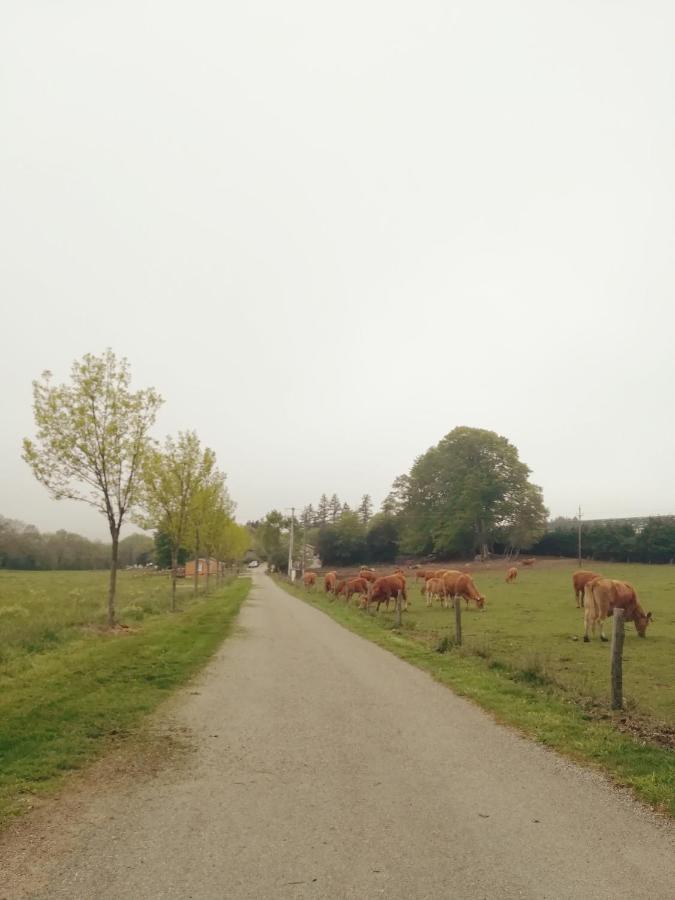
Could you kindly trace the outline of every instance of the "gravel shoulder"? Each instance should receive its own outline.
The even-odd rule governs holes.
[[[167,763],[148,770],[128,771],[120,764],[110,778],[110,761],[99,763],[72,792],[16,825],[0,842],[0,900],[23,898],[130,900],[164,898],[410,898],[672,898],[675,881],[675,829],[603,779],[516,735],[415,668],[344,629],[318,611],[285,593],[260,572],[234,632],[205,671],[163,709],[159,741],[166,740]],[[176,734],[191,748],[177,754],[169,752]]]

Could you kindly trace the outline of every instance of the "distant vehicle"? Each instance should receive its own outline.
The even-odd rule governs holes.
[[[248,568],[256,568],[259,566],[259,562],[257,560],[253,560],[248,563]]]

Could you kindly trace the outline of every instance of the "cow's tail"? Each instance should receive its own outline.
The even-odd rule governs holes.
[[[584,596],[583,605],[586,617],[590,617],[590,621],[596,621],[599,616],[599,602],[595,595],[593,581],[588,581],[584,588]]]

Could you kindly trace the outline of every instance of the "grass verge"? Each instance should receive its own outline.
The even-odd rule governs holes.
[[[158,616],[145,621],[126,634],[91,631],[51,651],[21,656],[5,665],[0,676],[0,823],[25,808],[31,795],[53,789],[66,771],[77,769],[102,752],[111,739],[129,734],[172,690],[189,679],[204,664],[226,636],[250,588],[250,579],[238,579],[177,613]]]
[[[527,736],[581,763],[589,765],[609,775],[617,784],[631,788],[638,797],[660,811],[675,817],[675,755],[672,750],[635,739],[617,729],[611,720],[597,721],[576,697],[540,676],[537,666],[533,665],[530,675],[509,668],[484,655],[468,652],[447,642],[443,653],[433,649],[404,624],[400,631],[392,628],[390,620],[382,616],[371,616],[339,602],[331,602],[319,593],[309,594],[279,578],[278,584],[288,592],[320,609],[344,626],[431,674],[436,680],[452,688],[455,693],[469,698],[491,712],[499,722],[514,727]]]

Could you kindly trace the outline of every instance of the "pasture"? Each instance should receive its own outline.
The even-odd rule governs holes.
[[[583,613],[575,605],[570,575],[577,567],[570,561],[539,561],[531,568],[520,568],[515,584],[505,584],[506,563],[471,564],[467,569],[488,601],[485,613],[462,603],[463,647],[453,648],[454,612],[437,604],[427,609],[412,569],[407,572],[409,605],[400,630],[395,630],[393,610],[370,615],[352,605],[346,608],[343,600],[329,600],[320,588],[312,594],[285,582],[285,588],[317,605],[347,626],[415,663],[493,711],[501,719],[572,756],[601,765],[622,783],[631,784],[646,800],[675,811],[675,568],[664,566],[596,564],[588,567],[608,576],[632,582],[645,609],[654,614],[645,639],[639,639],[631,622],[627,624],[624,651],[624,677],[625,711],[615,716],[609,712],[609,643],[583,643]]]
[[[130,626],[111,632],[105,629],[107,572],[9,572],[0,573],[0,819],[30,806],[34,795],[54,787],[65,772],[78,768],[102,751],[110,740],[136,733],[143,719],[170,691],[190,677],[208,658],[227,634],[251,583],[242,578],[217,587],[213,578],[210,592],[192,596],[192,584],[181,583],[176,613],[170,613],[170,584],[167,576],[123,572],[119,574],[119,619]]]
[[[485,613],[479,613],[473,605],[463,609],[463,632],[467,649],[498,665],[503,665],[533,681],[552,682],[578,697],[588,698],[604,705],[609,701],[609,645],[596,638],[589,645],[583,642],[583,611],[576,608],[570,578],[576,567],[567,561],[544,562],[529,568],[520,568],[515,584],[505,584],[505,566],[472,567],[471,573],[488,602]],[[644,608],[653,612],[654,619],[644,640],[638,638],[633,623],[627,623],[624,650],[624,685],[627,709],[675,725],[675,568],[664,566],[598,564],[588,567],[611,578],[628,581],[635,586]],[[429,611],[413,587],[413,603],[407,618],[420,635],[433,645],[452,628],[452,610],[442,610],[437,602]],[[612,634],[610,621],[605,634]]]
[[[93,632],[106,626],[106,596],[108,581],[108,571],[16,571],[0,570],[0,673],[3,664],[22,655],[47,651],[82,635],[83,629]],[[167,613],[170,603],[169,575],[135,571],[119,571],[117,586],[118,620],[133,626],[147,618]],[[184,606],[193,602],[192,580],[182,579],[178,581],[177,603]],[[211,579],[213,588],[216,579]]]
[[[479,612],[472,603],[467,610],[464,602],[462,620],[465,649],[491,662],[494,667],[504,666],[535,682],[550,682],[578,696],[607,704],[609,697],[609,644],[595,639],[589,644],[583,644],[583,611],[576,608],[570,578],[576,567],[568,561],[542,561],[530,568],[519,567],[516,583],[505,584],[506,564],[473,564],[466,569],[487,599],[486,612]],[[628,709],[675,725],[675,567],[663,566],[596,564],[594,569],[609,577],[632,582],[644,607],[655,616],[644,640],[638,638],[633,623],[627,623],[624,650],[624,685]],[[415,585],[413,569],[407,572],[409,607],[404,616],[404,628],[432,648],[443,638],[454,634],[454,613],[437,602],[430,608],[426,607],[419,583]],[[384,622],[393,624],[393,613],[381,607],[379,614]],[[447,567],[465,568],[462,563],[447,563]],[[611,635],[611,621],[606,628],[606,634]],[[446,564],[440,563],[433,566],[443,568]]]

